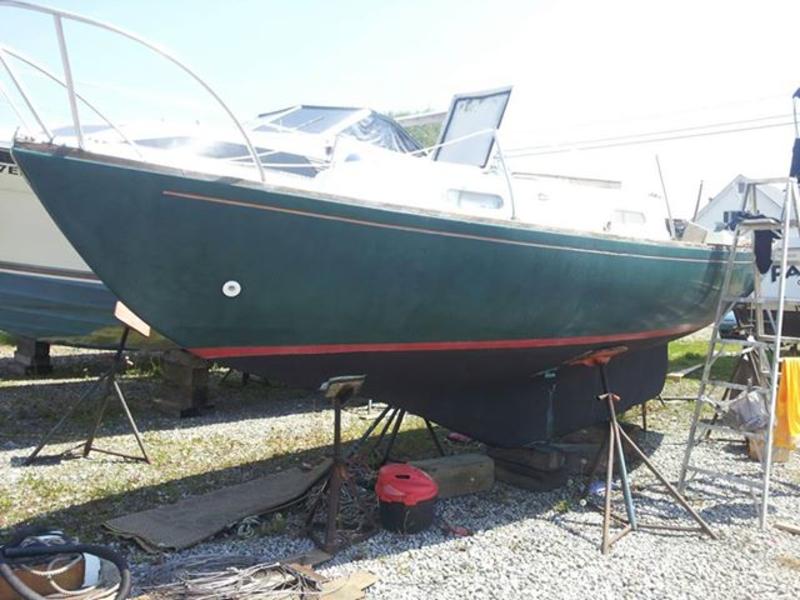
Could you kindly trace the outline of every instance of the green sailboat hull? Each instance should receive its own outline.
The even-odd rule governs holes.
[[[592,368],[564,364],[583,352],[619,345],[628,349],[608,366],[612,385],[630,406],[660,392],[666,371],[665,343],[707,325],[714,317],[728,250],[673,242],[655,242],[547,230],[523,224],[478,219],[264,188],[249,182],[231,181],[43,145],[17,144],[13,155],[41,201],[87,263],[123,302],[171,340],[201,356],[264,375],[312,386],[331,376],[366,373],[368,392],[378,399],[389,401],[494,444],[518,445],[566,432],[604,418],[592,397],[599,391],[599,377]],[[751,286],[747,255],[742,256],[733,283],[743,293]]]

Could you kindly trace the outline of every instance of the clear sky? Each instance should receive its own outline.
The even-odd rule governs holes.
[[[800,17],[798,0],[725,1],[649,0],[499,0],[488,2],[439,0],[369,1],[172,0],[152,1],[49,0],[50,5],[110,22],[166,47],[200,73],[242,117],[298,102],[364,105],[385,111],[445,108],[452,93],[515,85],[502,133],[505,149],[686,129],[696,134],[709,124],[773,125],[790,121],[792,92],[800,85],[796,32]],[[705,179],[705,196],[713,194],[739,172],[754,177],[785,175],[793,136],[792,127],[782,126],[723,135],[547,154],[514,159],[514,168],[623,179],[658,189],[654,155],[660,156],[670,197],[679,216],[691,213],[700,180]],[[199,90],[146,55],[78,25],[66,28],[80,90],[117,119],[139,110],[150,116],[205,113]],[[0,41],[33,56],[60,73],[51,23],[4,7],[0,11]],[[45,110],[66,110],[62,95],[50,92]],[[0,103],[0,118],[11,115]]]

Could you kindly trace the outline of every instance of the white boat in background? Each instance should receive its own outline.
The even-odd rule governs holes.
[[[36,197],[12,160],[6,143],[0,142],[0,329],[16,337],[24,337],[52,343],[106,347],[114,346],[120,331],[113,317],[115,298],[93,273],[60,231]]]

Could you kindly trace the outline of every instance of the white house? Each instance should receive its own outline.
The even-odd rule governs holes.
[[[706,204],[698,213],[694,222],[711,231],[718,231],[725,228],[731,214],[741,210],[747,179],[742,175],[738,175]],[[771,184],[757,187],[756,203],[757,211],[766,216],[781,219],[785,191]],[[800,303],[800,263],[790,264],[787,270],[787,279],[786,298]],[[779,267],[774,262],[771,270],[761,278],[764,298],[777,298],[778,287]],[[795,227],[790,230],[790,249],[796,251],[800,250],[800,237]]]
[[[717,231],[725,227],[731,213],[741,210],[746,184],[749,179],[742,175],[738,175],[728,184],[699,211],[694,222],[711,231]],[[757,187],[756,202],[758,212],[770,217],[781,219],[784,190],[771,185]]]

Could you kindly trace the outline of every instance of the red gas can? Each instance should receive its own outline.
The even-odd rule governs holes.
[[[382,467],[379,471],[376,486],[376,493],[379,501],[381,522],[385,529],[403,533],[415,533],[428,528],[434,520],[436,501],[438,497],[438,485],[427,473],[408,464],[392,464]]]

